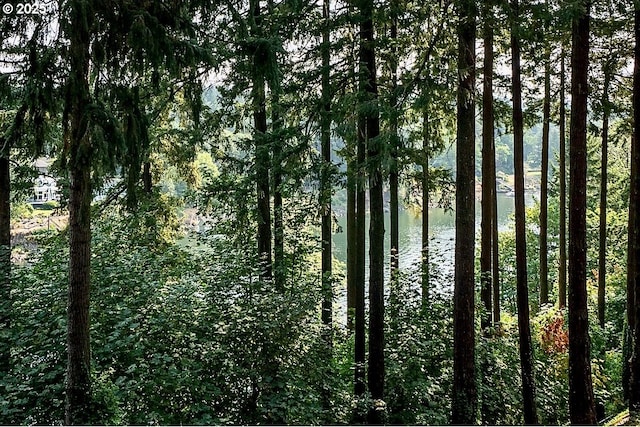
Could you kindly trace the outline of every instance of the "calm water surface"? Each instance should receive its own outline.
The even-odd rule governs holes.
[[[446,291],[452,289],[455,241],[455,211],[446,211],[441,208],[430,208],[429,213],[430,258],[433,265],[431,272],[433,282],[431,286]],[[399,215],[400,261],[400,270],[412,277],[419,278],[421,254],[421,217],[419,212],[401,211]],[[498,222],[500,231],[507,229],[511,223],[514,210],[514,198],[498,193]],[[342,230],[333,235],[335,257],[346,265],[346,216],[339,216],[338,222]],[[390,226],[390,214],[385,212],[385,253],[389,254],[390,250],[389,234]],[[476,201],[476,233],[480,232],[480,222],[481,206],[479,201]],[[368,279],[368,233],[367,236],[367,247],[366,274]],[[533,204],[533,198],[527,195],[527,205]],[[388,279],[388,255],[387,256],[385,275]],[[367,214],[367,231],[369,226],[368,222],[369,217]]]

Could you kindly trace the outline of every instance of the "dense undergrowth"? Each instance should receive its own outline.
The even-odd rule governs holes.
[[[290,249],[286,288],[276,292],[270,283],[261,282],[249,249],[222,234],[204,234],[189,246],[175,243],[175,218],[151,210],[146,217],[109,210],[93,227],[91,326],[94,423],[105,424],[349,424],[354,411],[368,406],[353,399],[353,339],[340,324],[334,328],[332,353],[326,345],[320,318],[319,266],[312,239]],[[61,424],[64,417],[64,392],[66,333],[67,242],[65,233],[56,234],[44,232],[36,236],[38,249],[13,270],[13,323],[8,339],[12,349],[11,374],[1,381],[0,416],[3,424]],[[434,293],[425,307],[408,276],[401,275],[386,308],[386,396],[387,422],[394,424],[448,424],[452,375],[452,308],[450,295]],[[522,424],[517,327],[514,314],[505,311],[501,327],[487,334],[478,333],[476,353],[479,404],[478,421],[494,424]],[[568,423],[567,346],[566,313],[549,307],[536,312],[532,320],[538,410],[542,424]],[[613,321],[603,330],[592,325],[592,351],[595,393],[603,416],[616,413],[623,407],[619,324]]]

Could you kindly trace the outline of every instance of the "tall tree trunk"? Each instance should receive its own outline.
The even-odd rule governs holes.
[[[548,267],[548,205],[547,201],[548,197],[548,179],[549,157],[550,105],[550,51],[549,47],[545,47],[544,82],[543,121],[542,148],[541,171],[540,205],[539,222],[540,227],[539,248],[540,303],[541,307],[549,302]]]
[[[514,147],[515,232],[516,242],[516,275],[519,340],[524,418],[525,424],[537,424],[538,420],[535,402],[535,386],[533,374],[532,352],[529,313],[527,274],[526,241],[525,221],[523,135],[522,90],[520,71],[520,45],[519,6],[518,0],[512,0],[513,20],[511,34],[513,111]]]
[[[603,108],[601,164],[600,200],[599,215],[599,262],[598,285],[598,318],[601,329],[605,327],[605,291],[606,269],[606,244],[607,222],[606,216],[607,212],[607,192],[608,158],[608,146],[609,118],[610,112],[608,95],[611,75],[609,70],[605,70],[602,104]]]
[[[330,59],[329,0],[323,0],[323,14],[324,26],[322,35],[323,39],[322,50],[322,73],[321,80],[322,90],[321,147],[323,163],[321,173],[321,198],[320,202],[322,213],[321,237],[322,241],[322,288],[323,292],[322,307],[322,321],[328,330],[327,343],[330,350],[332,346],[332,339],[331,334],[333,302],[332,281],[332,223],[331,210],[332,184],[331,141],[330,137],[331,115],[330,70]]]
[[[356,246],[355,275],[355,338],[354,346],[355,378],[354,385],[355,395],[360,397],[364,396],[366,390],[365,369],[366,344],[365,331],[365,250],[366,228],[365,166],[366,158],[366,119],[361,112],[358,118],[357,145],[357,161],[356,168],[357,172],[356,185]],[[355,422],[362,422],[360,418],[356,418]]]
[[[640,300],[640,241],[640,216],[637,211],[640,207],[640,148],[639,144],[640,126],[640,4],[635,1],[634,26],[635,39],[634,56],[633,89],[633,110],[634,124],[631,148],[631,168],[629,214],[629,232],[627,278],[628,303],[627,307],[629,324],[632,329],[632,357],[630,363],[629,406],[630,414],[635,422],[640,418]]]
[[[558,292],[558,305],[560,309],[566,307],[566,289],[567,267],[566,219],[566,122],[565,91],[565,81],[565,54],[564,47],[562,47],[561,54],[560,87],[559,126],[559,178],[560,182],[559,189],[559,265]]]
[[[398,107],[397,85],[398,81],[397,70],[398,66],[397,61],[397,50],[396,46],[397,32],[397,10],[398,6],[394,0],[391,5],[391,20],[390,37],[392,45],[392,51],[390,60],[391,76],[391,84],[392,86],[390,100],[391,107],[390,118],[390,169],[389,173],[390,201],[390,276],[392,282],[396,281],[399,267],[399,174],[398,153],[399,149],[398,118],[399,114]]]
[[[384,152],[379,137],[379,114],[378,109],[373,17],[373,1],[369,0],[361,3],[360,48],[361,81],[360,89],[362,98],[367,104],[364,110],[366,129],[365,137],[369,167],[370,226],[369,233],[370,244],[369,255],[369,331],[368,386],[374,405],[369,412],[368,419],[369,423],[377,424],[382,422],[383,416],[375,402],[384,398],[384,273],[384,220],[382,158]]]
[[[325,355],[325,373],[327,380],[323,385],[322,393],[323,405],[328,420],[332,420],[332,388],[328,380],[335,375],[332,368],[333,340],[333,327],[332,323],[333,311],[332,247],[332,185],[331,140],[331,103],[330,68],[330,0],[323,0],[322,12],[324,24],[322,35],[322,63],[321,84],[322,88],[321,135],[321,148],[323,165],[321,171],[320,205],[322,212],[321,237],[322,259],[321,263],[322,277],[322,312],[321,319],[324,326],[323,336],[326,344]]]
[[[12,309],[11,296],[11,247],[10,224],[10,188],[11,190],[9,151],[7,142],[3,139],[0,143],[5,148],[0,156],[0,331],[4,333],[9,331],[11,327],[11,313]],[[6,377],[11,368],[10,355],[10,343],[3,340],[0,344],[0,376]]]
[[[482,140],[482,159],[481,238],[480,268],[481,276],[481,298],[485,311],[481,320],[481,326],[484,331],[491,326],[492,308],[492,253],[493,223],[495,216],[493,209],[493,190],[495,190],[495,164],[492,171],[492,157],[495,163],[495,154],[492,150],[494,139],[493,94],[493,24],[490,20],[492,15],[490,6],[486,0],[483,4],[484,12],[483,36],[484,40],[484,68],[482,121],[483,119]]]
[[[366,390],[365,365],[366,351],[365,324],[365,261],[366,217],[366,198],[365,194],[366,188],[365,174],[366,152],[366,118],[360,110],[357,119],[356,160],[355,168],[356,172],[356,188],[355,192],[356,218],[356,240],[355,245],[356,251],[354,263],[355,319],[354,358],[355,367],[354,372],[354,390],[357,398],[364,397]],[[364,416],[356,410],[354,423],[360,423],[364,421]],[[359,75],[359,80],[363,77]],[[361,81],[358,86],[362,86]]]
[[[346,185],[347,201],[347,299],[347,328],[349,332],[355,331],[355,320],[358,297],[358,261],[359,257],[358,244],[357,210],[357,202],[358,164],[359,122],[356,125],[355,138],[347,138],[346,143],[349,149],[346,157],[347,169]],[[349,76],[355,79],[356,73],[355,68],[356,58],[350,58],[349,64],[350,68],[349,72]],[[350,6],[348,14],[352,15],[352,6]],[[357,86],[354,80],[353,87]]]
[[[74,25],[69,30],[69,38],[70,70],[67,85],[68,118],[67,141],[69,148],[69,160],[68,164],[70,181],[69,198],[69,282],[67,312],[67,341],[68,359],[66,381],[65,423],[69,425],[89,424],[91,396],[90,366],[89,304],[90,300],[91,221],[90,214],[91,192],[91,144],[86,116],[87,109],[90,104],[89,75],[90,29],[93,17],[82,1],[78,0],[71,3],[71,23],[83,22],[85,25]]]
[[[347,221],[346,229],[347,233],[347,328],[349,332],[354,331],[355,324],[354,320],[356,309],[356,283],[357,275],[356,271],[357,249],[356,202],[356,193],[357,171],[356,160],[350,154],[346,161],[347,165],[346,192],[347,196],[347,205],[346,209]]]
[[[422,233],[422,249],[421,253],[422,271],[421,302],[422,309],[425,310],[428,306],[430,289],[429,288],[429,215],[429,165],[430,161],[429,144],[430,133],[429,128],[429,107],[427,102],[424,107],[423,114],[423,158],[424,162],[422,170],[422,211],[421,215]]]
[[[493,275],[492,288],[493,305],[492,303],[493,313],[493,322],[495,326],[499,326],[501,322],[501,312],[500,297],[501,293],[500,286],[499,253],[498,217],[497,200],[497,182],[495,178],[492,184],[492,202],[493,206],[492,211],[493,216],[492,223],[492,271]],[[491,163],[490,170],[496,172],[495,151],[495,138],[492,138],[491,146],[490,150],[493,154],[490,159]]]
[[[273,154],[272,178],[273,190],[273,227],[274,249],[274,278],[275,288],[280,291],[284,291],[285,284],[284,241],[284,221],[283,198],[282,194],[283,176],[282,166],[283,161],[282,122],[279,112],[280,99],[278,94],[279,88],[274,90],[272,98],[272,127],[274,138],[272,146]]]
[[[484,50],[483,69],[482,144],[482,192],[481,207],[482,211],[480,268],[481,274],[481,298],[485,311],[481,319],[481,327],[486,337],[489,337],[489,329],[492,324],[494,293],[492,268],[494,259],[493,255],[494,223],[497,217],[494,210],[496,193],[495,157],[493,95],[493,24],[493,13],[491,0],[484,0],[482,4],[483,10],[483,36]],[[491,361],[486,357],[481,360],[482,380],[486,387],[481,387],[481,406],[482,424],[496,424],[490,405],[489,392],[486,385],[490,375],[486,368]]]
[[[572,22],[571,93],[570,152],[570,179],[569,198],[570,202],[569,219],[569,293],[568,297],[569,319],[569,399],[570,419],[572,424],[593,424],[597,423],[595,410],[591,376],[590,343],[588,328],[588,320],[586,278],[586,255],[587,250],[586,231],[587,126],[588,67],[589,43],[589,1],[584,3],[584,9]]]
[[[454,353],[452,403],[452,424],[474,424],[476,420],[477,396],[475,377],[475,330],[474,326],[475,304],[474,290],[475,286],[474,263],[475,229],[475,52],[476,26],[476,9],[474,0],[459,0],[457,4],[458,10],[458,71],[457,110],[456,175],[456,223],[454,301]]]
[[[261,265],[260,276],[263,280],[270,280],[272,276],[272,260],[270,190],[270,146],[267,135],[267,118],[266,109],[265,78],[263,72],[266,54],[262,52],[263,46],[258,46],[253,54],[252,96],[253,106],[254,133],[255,147],[255,165],[257,200],[257,220],[258,224],[257,243],[258,253]],[[257,38],[262,34],[261,24],[261,14],[259,0],[251,0],[251,11],[252,31]]]

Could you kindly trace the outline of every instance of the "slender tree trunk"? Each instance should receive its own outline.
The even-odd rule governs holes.
[[[330,137],[331,115],[330,70],[329,10],[330,6],[329,0],[323,0],[323,21],[324,19],[322,54],[322,74],[321,78],[322,90],[321,142],[321,147],[323,163],[321,174],[321,198],[320,203],[322,211],[322,224],[321,228],[322,240],[322,283],[323,291],[322,314],[322,322],[330,331],[332,324],[332,305],[333,301],[332,282],[332,226],[331,207],[332,185],[331,141]],[[330,333],[326,341],[330,350],[332,346],[332,339]]]
[[[272,144],[273,156],[272,176],[273,192],[273,225],[274,247],[274,280],[276,289],[282,292],[285,286],[284,237],[284,216],[282,191],[283,179],[282,162],[284,161],[283,157],[282,128],[282,120],[278,111],[280,102],[278,91],[280,89],[276,89],[272,97],[272,125],[273,133],[275,137]]]
[[[392,52],[390,60],[391,76],[391,82],[392,86],[390,100],[391,100],[390,127],[390,167],[389,176],[390,198],[390,245],[391,247],[390,262],[391,282],[397,281],[397,276],[399,269],[399,182],[399,174],[398,153],[399,149],[398,118],[397,75],[397,49],[394,42],[397,38],[397,11],[398,5],[393,1],[391,5],[391,20],[390,37],[392,45]]]
[[[587,250],[586,225],[587,129],[588,62],[589,48],[589,3],[586,1],[584,11],[574,19],[572,26],[571,89],[570,156],[570,179],[569,198],[570,202],[569,219],[569,293],[568,297],[569,319],[569,405],[571,424],[593,424],[597,423],[595,410],[591,376],[590,343],[588,328],[588,320],[586,278],[586,254]]]
[[[452,424],[474,424],[476,420],[477,396],[475,377],[475,330],[474,326],[475,286],[474,263],[475,229],[475,52],[476,26],[476,9],[474,0],[459,0],[457,4],[458,8],[458,36],[459,40],[458,61],[459,76],[457,96],[456,191],[456,229],[454,295],[454,353],[452,403]]]
[[[496,215],[494,210],[496,193],[495,192],[496,179],[495,168],[493,91],[493,24],[493,13],[491,0],[484,0],[482,4],[483,10],[483,38],[484,48],[483,71],[482,141],[482,192],[481,207],[482,211],[480,267],[481,275],[481,298],[485,311],[481,319],[481,327],[486,338],[490,337],[489,329],[492,324],[493,302],[495,298],[493,276],[492,272],[494,256],[493,257],[494,222],[496,222]],[[496,422],[489,397],[490,392],[487,386],[490,374],[487,368],[491,362],[486,355],[481,361],[482,382],[485,386],[481,388],[481,408],[482,424],[495,424]]]
[[[347,307],[347,328],[349,332],[355,331],[355,319],[357,303],[358,284],[358,259],[359,255],[358,246],[357,206],[358,161],[359,121],[356,126],[355,138],[347,138],[346,144],[349,149],[346,157],[347,169],[346,187],[347,199]],[[349,61],[350,69],[349,75],[355,79],[356,74],[355,69],[356,58]],[[350,5],[348,14],[352,16],[352,9]],[[353,87],[357,86],[354,80]]]
[[[511,34],[512,66],[513,119],[514,136],[515,214],[517,300],[519,339],[523,403],[524,420],[525,424],[537,424],[538,420],[535,402],[535,386],[533,374],[532,352],[529,313],[527,274],[526,241],[525,218],[523,136],[522,89],[520,71],[519,0],[512,0],[513,21]]]
[[[272,250],[270,194],[270,146],[267,136],[267,119],[266,108],[265,79],[262,71],[266,55],[259,50],[265,47],[257,47],[257,51],[253,53],[253,70],[252,81],[253,85],[252,92],[255,148],[255,158],[257,202],[257,220],[258,224],[257,243],[261,267],[260,275],[263,280],[270,280],[272,276]],[[259,37],[262,32],[261,27],[261,14],[259,0],[251,0],[251,10],[252,32]]]
[[[566,122],[565,93],[565,53],[563,47],[561,53],[560,88],[559,123],[559,178],[560,182],[559,189],[559,265],[558,292],[558,303],[560,310],[566,306],[566,289],[567,267],[566,219]]]
[[[608,158],[608,147],[609,117],[610,113],[608,96],[610,81],[610,73],[607,69],[605,73],[602,102],[603,108],[601,164],[600,200],[599,219],[599,262],[598,285],[598,318],[601,329],[605,327],[605,298],[606,264],[606,244],[607,222],[606,216],[607,212],[607,192]]]
[[[490,152],[489,157],[490,163],[489,170],[493,175],[493,179],[491,183],[492,189],[491,196],[493,205],[492,210],[492,270],[493,276],[492,289],[493,305],[492,303],[493,313],[493,319],[494,325],[499,326],[501,321],[500,302],[500,297],[501,293],[500,286],[499,251],[498,219],[497,196],[496,163],[495,136],[492,136],[490,143]],[[490,121],[493,129],[495,127],[494,122],[493,103],[489,106],[492,112]],[[491,38],[484,42],[492,45],[491,53],[493,56],[493,32],[491,29]]]
[[[346,210],[347,220],[347,303],[347,328],[349,332],[354,332],[354,320],[356,309],[356,276],[357,243],[356,210],[356,180],[357,168],[355,164],[356,160],[350,155],[346,162],[347,164],[347,177],[346,182],[347,204]]]
[[[90,29],[93,18],[87,11],[83,1],[78,0],[71,3],[71,22],[83,22],[87,25],[74,25],[69,31],[70,74],[67,84],[67,99],[69,112],[67,134],[69,150],[69,175],[70,179],[69,200],[69,282],[67,312],[67,342],[68,358],[66,378],[66,390],[65,423],[69,425],[89,425],[91,395],[90,370],[90,346],[89,323],[91,239],[91,221],[90,214],[91,192],[91,144],[86,114],[90,101],[89,81]]]
[[[550,50],[547,46],[545,49],[544,82],[543,121],[542,148],[541,171],[540,205],[539,222],[540,226],[539,249],[540,256],[539,257],[540,266],[539,270],[540,284],[540,306],[547,304],[549,300],[548,269],[548,201],[548,179],[549,157],[550,104]]]
[[[493,313],[493,321],[495,326],[499,326],[501,322],[501,311],[500,298],[501,292],[500,285],[499,252],[498,218],[497,199],[497,182],[494,178],[492,185],[492,202],[493,206],[492,211],[493,216],[492,223],[492,270],[493,274],[492,289],[493,305],[492,303]],[[495,153],[495,136],[492,140],[490,150],[493,154],[490,159],[491,163],[490,170],[496,172]]]
[[[366,133],[366,118],[359,113],[358,122],[357,145],[357,154],[356,207],[356,246],[355,275],[355,341],[354,346],[355,378],[354,387],[356,396],[362,397],[366,391],[365,368],[366,345],[365,330],[365,257],[366,219],[365,175],[366,147],[365,143]]]
[[[640,126],[640,4],[635,1],[634,26],[635,39],[634,56],[633,89],[633,110],[634,124],[631,148],[631,168],[629,214],[629,231],[627,284],[628,300],[627,308],[629,325],[632,329],[632,357],[630,363],[629,407],[632,422],[636,422],[640,417],[640,300],[640,241],[640,216],[637,211],[640,207],[640,148],[639,144]]]
[[[321,174],[320,204],[322,212],[321,237],[322,261],[322,312],[321,319],[324,326],[323,336],[326,344],[325,361],[324,359],[326,380],[322,388],[323,407],[329,420],[333,419],[332,414],[332,388],[328,380],[335,375],[331,366],[333,350],[333,329],[332,325],[333,309],[332,249],[332,206],[331,202],[332,192],[331,133],[331,104],[330,71],[330,0],[323,0],[322,12],[324,24],[322,35],[322,61],[321,84],[322,89],[321,134],[322,169]]]
[[[429,286],[429,201],[429,161],[430,157],[429,148],[429,140],[430,136],[429,125],[429,108],[428,103],[424,106],[423,117],[423,147],[424,164],[422,170],[422,212],[421,216],[422,228],[422,252],[421,256],[422,266],[422,275],[421,302],[423,311],[428,307],[430,287]]]
[[[356,172],[355,202],[356,216],[355,226],[356,230],[356,240],[355,245],[356,251],[354,263],[355,318],[354,357],[355,368],[354,373],[354,390],[357,398],[364,397],[366,390],[365,365],[366,349],[365,326],[365,270],[366,208],[365,204],[366,200],[365,194],[366,188],[365,173],[366,151],[366,117],[359,111],[357,119],[356,162],[355,166]],[[354,423],[361,423],[366,418],[356,410]]]
[[[10,188],[11,190],[9,151],[6,140],[2,139],[0,142],[5,148],[0,158],[0,332],[8,332],[11,327],[11,313],[12,309],[11,296],[11,251],[10,218]],[[10,344],[7,340],[0,343],[0,376],[5,377],[9,372],[11,368],[10,355]],[[10,336],[6,333],[5,337]]]
[[[374,424],[382,423],[383,414],[375,404],[376,400],[382,400],[384,395],[384,231],[383,181],[382,170],[382,157],[384,152],[379,137],[379,114],[377,106],[377,91],[373,17],[373,1],[369,0],[361,3],[360,46],[360,65],[361,85],[360,89],[367,105],[365,109],[366,133],[365,137],[369,167],[370,226],[369,233],[370,242],[369,257],[369,332],[368,387],[375,405],[369,410],[368,421]]]
[[[491,326],[492,308],[492,254],[493,222],[495,218],[493,210],[493,190],[495,190],[495,165],[492,171],[492,160],[496,156],[492,150],[494,135],[493,98],[493,24],[490,20],[491,16],[490,5],[485,0],[483,4],[484,12],[483,36],[484,40],[484,61],[483,101],[482,158],[482,191],[481,208],[482,212],[480,268],[481,276],[481,298],[485,311],[481,320],[481,326],[484,331]]]

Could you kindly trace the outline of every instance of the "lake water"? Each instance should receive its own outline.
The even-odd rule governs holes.
[[[446,211],[441,208],[430,208],[429,213],[429,229],[430,244],[429,251],[431,263],[435,262],[436,268],[431,269],[430,273],[432,280],[431,287],[446,291],[452,289],[455,245],[455,211]],[[414,213],[410,211],[402,210],[399,214],[399,255],[401,271],[416,279],[410,282],[416,283],[420,276],[421,249],[422,229],[420,212]],[[512,214],[514,210],[514,198],[498,193],[497,205],[499,230],[506,230],[513,220]],[[339,216],[338,222],[343,231],[333,235],[334,249],[334,255],[337,259],[346,264],[346,216]],[[390,254],[389,232],[390,228],[390,214],[385,212],[385,253]],[[476,233],[480,233],[481,215],[481,203],[476,200]],[[388,279],[389,273],[389,255],[386,255],[385,275]],[[367,235],[366,252],[366,273],[368,281],[368,233]],[[533,203],[532,195],[527,195],[526,201],[528,205]],[[369,225],[367,216],[367,233]]]

